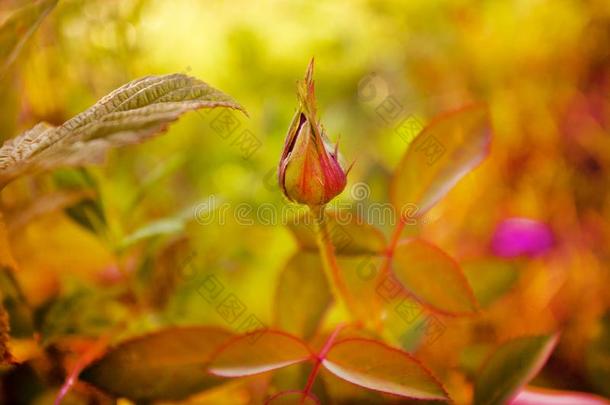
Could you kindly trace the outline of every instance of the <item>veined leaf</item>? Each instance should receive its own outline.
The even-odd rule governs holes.
[[[391,201],[399,211],[417,206],[417,216],[423,215],[441,199],[464,176],[482,162],[488,152],[491,138],[491,129],[486,107],[475,105],[441,116],[430,124],[413,140],[394,173],[391,188]]]
[[[340,341],[333,345],[322,363],[326,369],[338,377],[354,384],[370,389],[405,397],[418,399],[449,400],[447,394],[439,382],[414,358],[407,353],[390,347],[380,342],[367,339],[354,338]]]
[[[231,332],[211,327],[181,327],[167,329],[123,342],[85,369],[81,374],[81,379],[114,395],[142,401],[153,400],[178,400],[200,391],[218,385],[226,380],[208,375],[205,368],[213,352],[224,342],[231,337]]]
[[[275,325],[282,330],[303,338],[308,339],[314,335],[324,315],[332,302],[332,297],[320,259],[318,255],[299,251],[287,264],[280,276],[275,295]]]
[[[119,88],[103,98],[92,107],[56,128],[43,122],[17,137],[6,142],[0,149],[0,185],[4,185],[19,176],[27,173],[52,169],[63,166],[76,166],[100,161],[109,148],[139,143],[165,130],[171,122],[187,111],[203,108],[227,107],[244,111],[233,99],[198,79],[182,74],[173,74],[160,76],[149,76],[131,82]]]
[[[418,299],[425,305],[438,312],[455,315],[474,313],[477,309],[477,304],[473,293],[458,263],[437,247],[420,239],[412,239],[399,243],[394,253],[393,262],[394,275],[407,291]]]
[[[340,255],[354,255],[377,254],[382,253],[387,245],[383,234],[380,230],[358,218],[354,212],[348,211],[337,211],[327,210],[327,224],[332,242],[335,247],[336,253]],[[295,218],[293,222],[288,225],[303,250],[318,252],[316,238],[314,220],[308,212]]]
[[[40,0],[27,5],[14,11],[5,19],[0,27],[0,78],[6,70],[15,60],[24,45],[46,16],[57,4],[57,0]]]
[[[213,358],[209,366],[209,370],[212,374],[225,377],[239,377],[253,375],[281,368],[308,360],[312,355],[311,351],[303,341],[296,337],[282,332],[267,330],[261,330],[236,337],[220,348]]]
[[[509,341],[500,346],[491,356],[484,365],[475,383],[474,405],[490,405],[503,404],[509,402],[519,389],[530,381],[544,365],[558,341],[558,334],[548,336],[529,336],[517,338]]]

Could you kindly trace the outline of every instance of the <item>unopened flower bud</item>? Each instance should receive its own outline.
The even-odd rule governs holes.
[[[279,165],[278,177],[280,186],[285,196],[292,201],[311,206],[320,206],[325,204],[342,192],[346,184],[346,173],[339,162],[337,146],[331,146],[323,128],[317,121],[313,79],[313,58],[310,63],[304,81],[298,82],[298,93],[299,107],[289,128]]]

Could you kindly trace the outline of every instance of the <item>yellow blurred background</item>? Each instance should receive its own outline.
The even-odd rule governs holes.
[[[424,362],[448,383],[458,403],[465,403],[471,394],[462,374],[454,371],[469,353],[516,335],[563,330],[561,342],[539,384],[609,395],[609,342],[600,338],[610,326],[606,315],[610,304],[610,138],[610,2],[566,0],[327,1],[61,0],[40,26],[0,83],[0,140],[7,140],[43,120],[58,126],[122,84],[145,75],[179,72],[195,76],[232,96],[247,108],[249,117],[237,115],[238,132],[247,130],[257,139],[256,148],[245,149],[234,138],[213,129],[217,111],[190,113],[169,128],[168,133],[144,144],[112,151],[104,165],[21,178],[0,195],[13,253],[19,265],[18,277],[31,304],[42,307],[71,298],[66,307],[103,306],[102,314],[92,314],[95,332],[126,316],[122,305],[104,301],[123,280],[122,271],[154,278],[160,262],[190,259],[188,266],[197,274],[216,274],[264,324],[272,323],[273,299],[278,274],[297,246],[286,227],[261,224],[256,217],[256,208],[269,203],[279,211],[285,202],[276,184],[275,171],[287,129],[296,107],[295,86],[311,57],[316,57],[315,81],[322,122],[348,164],[354,163],[342,201],[350,201],[350,186],[363,181],[372,188],[366,202],[387,202],[390,175],[409,144],[397,129],[406,119],[423,126],[439,114],[475,101],[489,104],[494,131],[490,156],[427,215],[426,223],[418,231],[464,263],[492,258],[490,242],[498,223],[508,217],[527,217],[549,225],[555,237],[553,248],[543,256],[505,260],[519,269],[514,285],[477,320],[446,319],[447,331],[436,344],[419,352]],[[163,298],[165,309],[129,320],[131,335],[162,325],[199,323],[227,325],[185,279]],[[47,197],[61,190],[77,189],[81,184],[94,184],[98,193],[85,211],[89,227],[102,217],[105,224],[91,231]],[[251,226],[229,214],[225,223],[214,221],[204,226],[192,218],[193,208],[210,201],[229,204],[230,214],[241,203],[255,208],[246,214]],[[161,220],[162,233],[151,242],[131,244],[125,240],[137,230]],[[20,5],[13,0],[0,4],[0,14]],[[595,343],[603,349],[590,355]],[[389,235],[391,226],[378,224]]]

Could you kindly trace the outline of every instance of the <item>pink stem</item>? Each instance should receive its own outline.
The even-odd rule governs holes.
[[[332,333],[327,340],[321,351],[315,356],[315,362],[311,372],[308,378],[305,389],[303,391],[303,395],[301,403],[309,396],[314,383],[317,376],[319,372],[322,362],[332,347],[334,341],[340,332],[344,328],[344,324],[339,324]]]
[[[103,336],[99,339],[89,348],[85,352],[78,360],[73,369],[67,377],[58,394],[54,402],[54,405],[60,405],[64,397],[65,397],[77,380],[80,372],[96,358],[100,354],[105,350],[110,339],[110,334]]]

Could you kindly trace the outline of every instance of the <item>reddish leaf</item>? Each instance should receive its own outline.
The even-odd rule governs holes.
[[[421,239],[410,239],[399,244],[394,252],[393,263],[394,275],[407,291],[427,306],[439,312],[453,315],[474,313],[477,309],[477,304],[473,293],[458,263],[439,248]]]
[[[281,368],[302,362],[311,358],[312,354],[306,343],[294,336],[278,331],[265,330],[254,332],[234,338],[220,348],[210,363],[209,370],[212,374],[225,377],[239,377],[257,374]]]
[[[544,365],[558,341],[558,335],[548,336],[530,336],[517,338],[509,341],[500,346],[491,356],[484,365],[475,383],[474,405],[492,405],[509,402],[518,390],[535,376]]]
[[[186,327],[182,328],[171,328],[123,342],[108,352],[101,358],[85,369],[80,378],[114,395],[142,401],[155,400],[178,400],[218,384],[224,381],[206,373],[205,367],[214,351],[231,336],[231,333],[221,329],[210,327]]]
[[[444,400],[450,399],[441,384],[414,358],[407,353],[373,340],[356,338],[339,341],[333,345],[322,363],[326,369],[335,375],[351,383],[374,390],[410,398]]]
[[[438,202],[463,177],[480,163],[488,153],[491,137],[491,130],[486,107],[474,105],[441,116],[425,128],[411,143],[395,172],[391,187],[391,200],[398,210],[417,208],[417,215],[422,215]]]
[[[510,405],[590,405],[610,405],[610,401],[598,396],[587,393],[568,391],[562,391],[529,387],[520,391],[514,399],[510,403]]]
[[[301,391],[286,391],[277,394],[270,398],[265,404],[282,405],[282,404],[289,405],[299,404],[304,405],[318,405],[319,401],[314,397],[310,395],[305,394]]]

